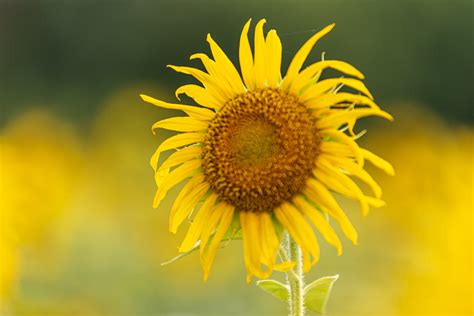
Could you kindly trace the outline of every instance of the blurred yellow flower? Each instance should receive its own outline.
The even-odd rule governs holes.
[[[396,227],[402,247],[394,254],[402,264],[394,268],[395,279],[400,288],[396,304],[399,314],[416,316],[429,315],[472,315],[474,311],[473,280],[472,216],[473,208],[473,148],[474,130],[470,128],[456,128],[445,126],[443,122],[429,114],[429,111],[417,110],[417,105],[401,108],[399,116],[402,125],[390,132],[383,132],[379,141],[374,143],[383,154],[396,157],[394,165],[397,170],[397,177],[383,183],[389,207],[384,213]]]
[[[138,212],[130,212],[130,209],[150,207],[148,200],[151,189],[149,181],[143,180],[143,176],[149,172],[141,162],[146,155],[153,151],[154,146],[152,141],[144,136],[149,134],[149,128],[144,128],[144,124],[151,122],[153,113],[152,109],[141,106],[136,98],[138,84],[123,88],[112,94],[105,100],[93,121],[90,140],[88,146],[88,155],[86,180],[87,198],[92,200],[92,213],[106,213],[118,220],[117,214],[124,216],[136,216]],[[101,174],[99,182],[96,178],[97,174]],[[146,87],[151,84],[139,84]]]
[[[69,200],[75,180],[79,171],[79,155],[78,142],[70,127],[47,113],[37,110],[26,114],[11,122],[5,127],[0,136],[0,219],[0,251],[1,255],[0,266],[0,299],[4,299],[12,287],[17,276],[17,267],[19,259],[17,251],[26,246],[36,245],[48,235],[57,216],[63,212]]]
[[[111,229],[120,230],[121,235],[126,228],[128,238],[135,243],[147,261],[156,267],[176,254],[176,247],[170,235],[164,230],[156,226],[156,222],[163,223],[166,215],[160,212],[152,212],[136,211],[150,209],[149,198],[153,191],[152,185],[153,181],[145,176],[149,171],[144,161],[146,156],[153,152],[155,146],[154,141],[148,137],[149,131],[147,125],[151,123],[156,113],[153,108],[144,107],[136,97],[137,88],[157,91],[156,86],[148,83],[141,83],[127,86],[111,94],[104,102],[93,123],[91,139],[89,146],[87,168],[85,179],[85,187],[87,199],[81,202],[88,205],[85,217],[93,218],[96,223],[104,223]],[[159,113],[158,118],[164,118],[167,113]],[[95,178],[99,172],[101,176],[99,181]],[[173,285],[180,286],[179,282],[174,282]],[[116,126],[122,126],[117,130]],[[191,269],[183,269],[191,272]]]
[[[80,171],[79,166],[80,156],[79,143],[71,127],[50,115],[38,110],[26,114],[13,121],[3,130],[0,142],[1,158],[0,207],[2,214],[2,233],[19,243],[32,242],[43,236],[50,224],[64,209],[69,201],[71,192]]]
[[[203,202],[195,214],[188,232],[180,248],[180,252],[188,252],[200,244],[201,263],[206,281],[220,241],[238,231],[242,232],[244,255],[248,283],[252,277],[267,278],[273,269],[285,270],[291,267],[291,262],[276,263],[277,252],[280,246],[280,235],[277,228],[282,225],[302,249],[304,267],[307,272],[319,257],[319,246],[310,223],[314,225],[328,242],[341,254],[342,248],[339,238],[323,215],[328,214],[338,222],[346,236],[355,244],[358,234],[330,191],[336,192],[359,202],[363,214],[367,214],[369,206],[383,206],[380,187],[363,168],[365,159],[388,173],[394,173],[391,165],[379,157],[357,145],[353,129],[356,119],[373,115],[392,120],[391,116],[376,105],[371,94],[361,81],[363,74],[352,66],[342,61],[326,60],[314,63],[302,70],[302,66],[316,42],[330,31],[335,25],[330,25],[314,35],[301,47],[292,60],[285,76],[281,77],[282,45],[276,30],[270,30],[265,38],[263,28],[265,20],[261,20],[256,24],[253,54],[248,39],[250,20],[246,23],[241,34],[239,55],[242,77],[226,55],[209,34],[207,38],[214,60],[204,54],[193,54],[190,59],[200,59],[207,72],[188,67],[170,66],[176,71],[193,76],[205,86],[189,84],[178,88],[175,95],[186,94],[203,107],[169,103],[142,94],[142,99],[162,108],[181,110],[189,116],[161,120],[153,125],[153,130],[160,128],[181,132],[163,142],[152,157],[151,164],[155,170],[158,189],[153,203],[156,208],[170,189],[186,179],[190,178],[177,197],[171,209],[170,230],[175,233],[180,225],[188,218],[199,203]],[[321,72],[330,68],[356,78],[340,78],[320,80]],[[372,189],[374,197],[367,196],[351,177],[359,179]],[[160,153],[179,147],[171,156],[159,166]],[[343,86],[356,90],[361,94],[340,91]]]

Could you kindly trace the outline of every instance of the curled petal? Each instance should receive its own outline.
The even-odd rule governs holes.
[[[145,101],[162,108],[180,110],[184,112],[189,115],[189,116],[199,120],[210,121],[216,115],[213,111],[206,109],[194,106],[178,104],[168,103],[151,97],[146,95],[140,94],[141,98]]]
[[[302,46],[295,55],[292,60],[290,64],[284,79],[281,85],[281,89],[287,89],[292,83],[294,79],[297,75],[310,52],[319,39],[320,39],[328,33],[334,28],[335,24],[334,23],[327,26],[318,32],[314,35],[305,43]]]
[[[336,60],[324,60],[312,64],[299,73],[296,77],[291,84],[290,92],[297,93],[302,89],[309,83],[313,83],[313,79],[318,79],[321,74],[323,70],[330,68],[351,76],[353,76],[359,79],[365,79],[364,75],[357,69],[353,66],[348,63],[342,61]]]
[[[341,85],[347,86],[351,88],[361,92],[369,97],[370,100],[373,100],[373,96],[363,82],[359,80],[350,78],[332,78],[323,80],[305,89],[300,98],[304,103],[308,102],[312,99],[318,98],[328,92],[335,89]],[[363,104],[370,104],[372,107],[376,107],[373,102],[368,101],[364,100]],[[346,99],[342,102],[355,102],[351,99]],[[311,104],[316,103],[314,100]]]
[[[363,157],[371,162],[374,165],[388,174],[393,176],[395,172],[391,164],[385,160],[369,151],[365,149],[361,149]]]
[[[267,64],[266,55],[266,49],[264,36],[263,31],[263,26],[267,20],[263,19],[257,23],[255,30],[254,46],[255,54],[254,67],[255,79],[255,83],[257,88],[263,88],[266,83],[265,77],[266,73],[266,62]]]
[[[239,58],[240,66],[244,82],[248,90],[254,89],[255,85],[254,74],[254,66],[253,57],[250,45],[248,38],[248,33],[251,21],[250,18],[245,25],[242,31],[240,39],[239,52]]]
[[[201,105],[208,108],[215,109],[220,109],[224,101],[220,101],[213,96],[208,90],[202,87],[197,85],[189,84],[190,85],[185,85],[178,88],[175,93],[176,97],[180,100],[179,95],[184,94],[191,98],[196,102]]]

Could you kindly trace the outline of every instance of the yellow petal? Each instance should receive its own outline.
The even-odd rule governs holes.
[[[274,266],[274,270],[281,272],[286,272],[293,268],[295,266],[295,262],[291,261],[285,261],[287,262],[282,262],[277,264]]]
[[[190,179],[187,182],[180,191],[174,201],[173,206],[170,213],[170,228],[171,226],[171,220],[178,207],[179,207],[181,203],[186,197],[190,195],[195,191],[196,187],[204,182],[205,178],[204,179],[204,174],[200,173],[194,176]]]
[[[310,225],[306,221],[300,212],[292,205],[288,203],[283,203],[282,205],[274,210],[277,219],[288,231],[297,244],[303,249],[308,252],[314,257],[316,262],[319,257],[319,246],[313,231]]]
[[[164,180],[169,173],[170,173],[170,169],[163,169],[158,172],[159,171],[155,171],[155,180],[157,187],[161,187],[163,184],[163,178]],[[156,199],[156,196],[155,197]]]
[[[230,84],[232,88],[235,95],[245,92],[244,86],[241,79],[239,74],[233,64],[224,52],[219,46],[212,38],[210,34],[208,34],[207,39],[211,49],[211,51],[216,62],[218,67],[222,68],[225,71],[226,79]]]
[[[261,217],[260,218],[262,239],[261,238],[262,246],[262,262],[267,265],[269,270],[272,270],[275,263],[276,259],[277,252],[279,248],[280,242],[276,233],[274,227],[271,217],[268,212],[262,212],[257,215]]]
[[[200,157],[202,153],[202,150],[200,146],[189,146],[175,152],[169,156],[163,164],[159,167],[159,171],[173,167],[183,163]]]
[[[202,142],[206,134],[198,133],[183,133],[181,134],[175,135],[167,139],[160,144],[158,148],[152,156],[150,160],[150,164],[152,168],[156,171],[159,159],[162,152],[198,142]]]
[[[171,65],[166,66],[169,67],[178,72],[190,75],[200,81],[204,86],[216,99],[226,101],[231,97],[228,93],[227,94],[224,88],[223,90],[221,85],[217,82],[208,74],[198,69],[190,67],[177,66]]]
[[[204,274],[204,281],[208,280],[209,273],[218,247],[221,241],[225,234],[228,230],[232,221],[233,216],[234,212],[234,207],[230,205],[226,204],[222,209],[222,215],[220,221],[213,238],[208,248],[207,252],[204,253],[202,257]]]
[[[194,160],[184,163],[175,169],[163,178],[162,185],[158,187],[157,193],[156,193],[154,203],[155,209],[161,201],[165,196],[168,191],[173,187],[181,182],[185,179],[189,177],[194,176],[199,170],[202,164],[202,160]]]
[[[253,57],[250,45],[248,38],[248,31],[251,23],[251,19],[249,19],[243,28],[240,39],[239,52],[239,61],[243,79],[246,86],[249,91],[255,88],[254,73],[254,68]]]
[[[250,213],[252,212],[240,211],[240,220],[242,233],[244,260],[247,273],[247,283],[250,283],[251,278],[253,274],[254,267],[259,265],[259,262],[255,254],[259,250],[255,251],[256,244],[252,234],[251,225],[248,218]]]
[[[347,145],[339,143],[332,141],[325,141],[321,142],[320,147],[321,153],[330,156],[352,157],[354,157],[354,153]]]
[[[197,120],[191,117],[174,117],[159,121],[152,125],[152,130],[155,135],[155,130],[159,128],[176,131],[183,132],[194,132],[207,130],[209,123],[205,121]]]
[[[230,81],[229,80],[225,68],[222,66],[217,64],[217,62],[211,59],[205,54],[201,53],[197,53],[190,56],[191,61],[192,60],[197,58],[201,60],[207,71],[215,83],[219,85],[219,89],[224,92],[227,98],[232,98],[235,93]]]
[[[266,22],[266,19],[261,19],[257,24],[255,30],[254,44],[255,50],[254,73],[255,71],[255,83],[257,88],[262,88],[266,85],[265,76],[265,70],[266,66],[265,65],[267,61],[265,60],[266,56],[265,41],[263,31],[263,26]]]
[[[342,132],[336,129],[327,129],[320,132],[323,137],[330,137],[335,140],[339,141],[344,144],[348,146],[348,147],[353,153],[358,164],[362,166],[363,164],[363,158],[362,153],[358,145],[353,139]],[[325,141],[323,143],[329,143],[331,142]]]
[[[340,103],[347,102],[352,105],[368,105],[372,109],[378,110],[379,106],[369,98],[361,95],[351,94],[353,93],[340,92],[342,93],[330,93],[324,94],[318,98],[314,100],[310,101],[310,94],[306,94],[306,98],[302,97],[301,99],[309,108],[314,109],[319,109],[328,108],[336,105]],[[321,81],[322,84],[324,81]],[[314,95],[317,96],[317,93]]]
[[[277,87],[281,80],[281,71],[282,49],[282,45],[280,39],[275,30],[270,30],[267,36],[266,41],[266,79],[269,87]]]
[[[305,90],[300,97],[301,101],[308,104],[309,107],[314,108],[319,108],[321,102],[320,99],[314,100],[314,99],[322,96],[332,90],[341,85],[347,86],[363,93],[368,96],[369,100],[373,100],[373,96],[365,85],[360,80],[349,78],[333,78],[329,79],[323,80],[311,86]],[[362,98],[357,98],[357,95],[352,94],[348,93],[338,93],[337,95],[343,95],[347,98],[337,102],[353,102],[356,104],[368,104],[372,106],[370,107],[379,108],[375,103]],[[355,101],[351,96],[356,96]],[[326,94],[330,96],[335,94]],[[311,100],[315,101],[310,102]]]
[[[320,39],[325,35],[331,31],[335,24],[333,23],[324,28],[320,31],[314,35],[305,43],[302,46],[295,55],[292,60],[290,64],[284,79],[282,83],[281,88],[286,90],[293,81],[299,72],[307,57],[312,49],[316,43]]]
[[[315,177],[330,189],[336,192],[353,199],[359,202],[360,204],[362,214],[367,214],[369,209],[369,205],[366,197],[357,185],[346,175],[340,170],[333,166],[328,162],[320,158],[317,163],[317,168],[312,171]]]
[[[367,200],[370,206],[377,208],[379,208],[385,206],[386,204],[383,200],[367,196]]]
[[[319,129],[326,129],[331,128],[338,127],[346,123],[350,120],[355,119],[359,119],[363,117],[372,116],[377,116],[385,118],[391,121],[394,119],[390,114],[386,112],[381,110],[369,109],[355,109],[350,111],[345,111],[321,118],[316,124]]]
[[[248,283],[253,275],[261,279],[267,278],[271,273],[271,271],[262,271],[261,268],[261,235],[260,226],[261,228],[260,218],[256,214],[252,212],[240,211],[240,217],[242,232],[244,255],[244,259],[248,276],[247,281]]]
[[[227,206],[225,202],[221,202],[214,205],[213,210],[207,220],[207,222],[202,231],[201,235],[200,250],[201,260],[203,259],[202,255],[207,247],[208,242],[211,236],[218,224],[223,213]]]
[[[290,92],[297,93],[302,89],[309,83],[312,83],[315,76],[317,77],[321,74],[323,70],[330,68],[360,79],[364,79],[365,77],[361,72],[351,65],[345,62],[336,60],[325,60],[314,63],[307,67],[297,75],[291,84]]]
[[[140,94],[141,98],[145,101],[162,108],[180,110],[184,112],[189,115],[189,116],[199,120],[209,121],[213,119],[216,113],[210,110],[194,106],[185,105],[179,104],[168,103],[154,98],[146,95]]]
[[[346,163],[345,165],[344,163],[344,168],[367,184],[372,190],[376,198],[380,198],[382,194],[382,191],[380,187],[372,177],[365,170],[354,164],[352,164]]]
[[[301,196],[297,196],[293,199],[293,203],[302,211],[304,215],[308,216],[308,217],[314,225],[323,236],[328,243],[332,245],[337,249],[338,255],[342,255],[342,245],[337,235],[333,229],[329,224],[322,214],[309,203]]]
[[[224,101],[222,100],[220,101],[206,89],[197,85],[190,84],[179,87],[175,93],[178,100],[180,94],[185,94],[199,104],[205,107],[213,109],[220,109],[222,106]]]
[[[199,184],[191,191],[189,195],[185,196],[179,203],[174,203],[172,211],[172,215],[170,217],[170,230],[172,233],[176,233],[178,228],[194,209],[208,191],[209,189],[209,184],[206,182],[204,182]]]
[[[343,176],[342,172],[338,172],[331,170],[321,165],[321,159],[318,159],[317,166],[313,171],[315,178],[323,184],[329,189],[340,194],[348,197],[355,198],[355,194],[350,190],[346,186],[344,181],[342,178]]]
[[[394,170],[391,164],[382,158],[367,150],[361,148],[362,155],[369,161],[378,168],[384,171],[389,175],[394,175]]]
[[[304,194],[310,199],[316,203],[322,210],[326,212],[336,220],[339,224],[342,230],[347,237],[355,244],[357,244],[357,233],[353,226],[350,222],[346,215],[337,202],[325,186],[318,181],[311,178],[307,183],[307,187],[304,191]]]
[[[193,220],[187,233],[185,238],[182,243],[179,249],[179,252],[183,253],[191,250],[195,245],[199,239],[204,228],[207,226],[208,220],[214,208],[214,205],[218,197],[218,195],[214,193],[211,193],[208,198],[204,201],[197,214]]]

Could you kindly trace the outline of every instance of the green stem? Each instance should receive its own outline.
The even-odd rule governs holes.
[[[300,247],[296,243],[287,233],[288,255],[290,260],[295,262],[295,266],[292,270],[287,272],[287,278],[290,292],[289,299],[289,308],[290,316],[304,316],[304,276],[302,262],[302,256]]]

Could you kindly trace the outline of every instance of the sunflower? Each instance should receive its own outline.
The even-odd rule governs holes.
[[[211,36],[206,36],[213,58],[199,52],[189,58],[201,60],[206,71],[188,67],[169,65],[173,70],[195,77],[202,85],[188,84],[176,89],[176,97],[185,94],[201,106],[169,103],[141,94],[143,100],[159,107],[184,111],[186,116],[174,117],[158,121],[152,127],[153,132],[159,128],[180,132],[162,142],[150,160],[158,187],[154,200],[154,207],[158,206],[172,187],[187,180],[175,200],[170,214],[170,231],[176,233],[179,226],[189,218],[192,223],[178,251],[185,253],[198,246],[205,280],[207,280],[217,249],[223,239],[229,239],[237,231],[241,234],[248,283],[252,277],[268,278],[274,270],[286,270],[293,265],[289,260],[276,261],[283,231],[287,231],[302,250],[304,271],[308,271],[319,259],[319,246],[313,228],[317,229],[327,242],[342,252],[341,242],[327,220],[327,215],[335,219],[348,239],[357,244],[357,232],[331,192],[359,201],[363,215],[367,214],[369,206],[382,207],[381,188],[363,168],[365,159],[392,175],[394,171],[389,163],[367,150],[360,148],[355,141],[360,135],[354,135],[353,128],[357,119],[373,115],[392,120],[391,115],[383,111],[374,103],[372,94],[360,80],[364,78],[363,74],[348,63],[336,60],[324,60],[316,62],[302,69],[305,60],[316,43],[333,28],[332,24],[319,31],[303,44],[292,60],[285,75],[281,77],[282,45],[276,31],[272,29],[265,36],[263,28],[266,21],[262,19],[256,24],[253,53],[248,38],[251,19],[246,23],[240,37],[239,56],[241,75],[227,56]],[[321,80],[321,73],[327,69],[332,69],[354,78],[339,77]],[[353,179],[366,183],[373,192],[373,196],[367,196]],[[177,149],[163,163],[159,164],[162,152]],[[344,86],[361,93],[356,94],[340,90]]]

